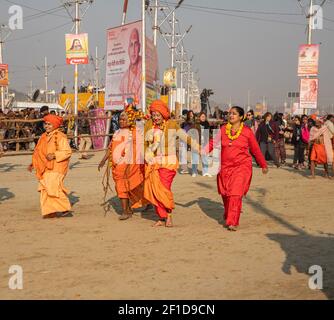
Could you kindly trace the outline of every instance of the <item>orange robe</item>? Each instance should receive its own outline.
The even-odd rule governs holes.
[[[67,196],[68,192],[64,186],[64,179],[67,173],[72,152],[65,134],[64,134],[57,129],[48,134],[44,133],[39,140],[33,155],[33,166],[36,171],[36,175],[39,181],[38,191],[40,192],[40,200],[42,215],[45,216],[52,213],[71,211],[71,205]],[[51,154],[55,154],[56,159],[50,161],[46,159],[47,154]]]
[[[171,188],[172,183],[177,171],[179,164],[176,152],[176,142],[178,137],[189,144],[194,144],[195,149],[199,150],[198,144],[194,141],[182,130],[177,122],[172,120],[167,120],[163,133],[162,131],[159,146],[157,152],[152,152],[149,148],[150,143],[149,140],[152,140],[152,135],[160,129],[154,129],[152,120],[146,121],[145,130],[145,144],[146,148],[145,153],[146,166],[145,171],[144,198],[155,206],[156,212],[160,218],[165,219],[169,212],[170,214],[175,207],[173,194]]]
[[[112,171],[112,175],[115,183],[115,187],[117,194],[120,199],[129,199],[131,203],[131,208],[138,208],[144,205],[143,193],[144,175],[144,167],[141,149],[144,145],[139,141],[143,135],[136,131],[135,129],[131,130],[126,128],[118,130],[114,135],[110,145],[110,160]]]

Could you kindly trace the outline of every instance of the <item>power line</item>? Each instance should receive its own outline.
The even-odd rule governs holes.
[[[271,15],[291,16],[299,16],[302,14],[298,13],[279,12],[259,11],[251,10],[231,9],[213,7],[205,6],[191,5],[187,4],[183,4],[181,8],[194,8],[208,10],[221,11],[226,12],[245,13],[252,14]],[[172,5],[176,5],[167,1],[163,1],[161,2],[167,4]]]
[[[39,33],[34,34],[19,38],[15,38],[7,41],[7,42],[11,42],[16,41],[28,39],[45,33],[59,29],[70,24],[72,24],[72,22],[69,22],[62,24],[47,30],[39,32]]]
[[[212,14],[228,16],[233,17],[240,18],[248,20],[261,21],[268,22],[272,22],[276,23],[285,24],[296,25],[305,26],[305,24],[301,23],[294,22],[288,21],[277,20],[262,18],[253,17],[241,15],[231,14],[222,12],[212,11],[208,10],[185,7],[185,9],[191,10],[199,12]]]
[[[199,6],[182,5],[184,6],[182,8],[186,9],[203,13],[207,13],[212,14],[228,16],[238,18],[249,20],[258,21],[277,23],[288,25],[294,25],[305,26],[305,24],[296,22],[279,20],[248,16],[244,15],[239,15],[225,12],[229,11],[233,12],[237,11],[239,12],[243,11],[244,13],[271,14],[276,14],[273,12],[256,11],[236,10],[232,9],[214,8]],[[323,28],[323,30],[330,31],[334,31],[334,29],[327,28]],[[303,14],[294,14],[292,15],[303,16]],[[170,2],[162,2],[167,4]],[[281,15],[284,13],[276,13]],[[202,8],[209,8],[207,9],[200,9]],[[221,10],[216,10],[219,9]]]
[[[63,15],[59,15],[55,13],[64,9],[63,6],[60,6],[46,10],[42,10],[32,7],[28,6],[24,4],[18,3],[14,1],[8,0],[3,0],[6,1],[8,3],[16,5],[35,11],[40,12],[37,14],[35,14],[25,17],[25,21],[26,20],[32,17],[40,15],[52,15],[60,17],[67,18],[67,16]]]

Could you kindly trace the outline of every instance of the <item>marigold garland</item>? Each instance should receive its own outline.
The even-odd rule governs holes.
[[[226,126],[226,134],[231,141],[237,140],[240,135],[243,129],[244,125],[244,123],[241,123],[241,124],[238,130],[235,135],[232,135],[231,130],[232,132],[232,126],[229,122]]]

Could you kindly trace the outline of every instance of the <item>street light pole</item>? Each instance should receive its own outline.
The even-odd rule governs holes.
[[[2,86],[0,87],[1,93],[1,107],[2,111],[5,111],[5,107],[4,94],[4,87]],[[0,39],[0,64],[3,64],[3,58],[2,53],[3,43],[2,36]]]
[[[308,31],[307,40],[309,45],[312,44],[312,32],[313,16],[314,16],[313,11],[313,0],[310,0],[309,14],[308,17]]]
[[[78,96],[78,64],[75,64],[74,79],[74,103],[75,123],[75,141],[76,147],[78,144]],[[80,1],[76,0],[75,5],[75,34],[78,35],[79,33],[79,26],[80,22],[79,13],[79,2]]]
[[[8,27],[4,25],[0,25],[0,64],[3,64],[3,46],[5,42],[5,41],[9,36],[11,32],[9,28]],[[2,86],[0,87],[1,93],[1,107],[2,111],[5,111],[5,96],[4,87]]]
[[[184,69],[184,47],[182,44],[181,49],[181,60],[180,77],[180,98],[181,110],[181,114],[182,116],[184,102],[183,87]]]
[[[159,28],[158,25],[158,13],[159,5],[158,0],[155,0],[154,15],[154,20],[153,33],[153,37],[154,45],[157,46],[157,33]]]
[[[47,104],[48,102],[48,70],[47,57],[45,57],[45,62],[44,66],[45,72],[44,76],[45,80],[45,100]]]
[[[142,110],[145,114],[146,110],[146,5],[145,0],[142,0],[142,94],[141,92],[142,98]]]

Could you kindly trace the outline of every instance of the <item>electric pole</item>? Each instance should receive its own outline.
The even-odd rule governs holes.
[[[64,2],[64,6],[67,12],[72,19],[74,24],[75,30],[75,34],[78,35],[80,31],[80,25],[83,18],[94,1],[95,0],[71,0]],[[78,88],[79,68],[78,64],[74,64],[74,103],[75,125],[75,143],[77,146],[78,142]],[[85,3],[86,5],[82,14],[80,14],[80,9]],[[69,9],[74,5],[74,15]]]
[[[158,0],[155,0],[154,13],[154,20],[153,33],[153,37],[154,45],[157,46],[157,33],[159,29],[158,24],[158,15],[159,5]]]
[[[106,149],[107,149],[109,142],[109,136],[111,125],[111,120],[112,112],[110,111],[107,112],[108,118],[106,122],[106,131],[105,133],[106,135],[104,139],[104,144],[103,148]],[[123,25],[126,23],[126,19],[128,6],[128,0],[124,0],[122,18],[121,25]]]
[[[102,62],[105,58],[105,56],[101,59],[99,58],[98,51],[98,47],[96,47],[95,52],[95,58],[94,60],[91,56],[91,61],[94,62],[95,80],[95,86],[96,102],[99,102],[99,96],[100,80],[99,82],[100,74],[100,66]]]
[[[48,70],[47,57],[45,57],[45,62],[44,67],[45,71],[44,75],[45,81],[45,100],[47,104],[48,102]]]
[[[179,0],[175,7],[171,8],[166,5],[164,6],[160,6],[158,1],[155,0],[155,4],[150,7],[154,9],[153,20],[154,20],[153,31],[153,39],[155,46],[157,42],[157,32],[159,31],[162,37],[165,41],[170,51],[170,68],[175,69],[176,54],[176,50],[188,32],[190,31],[191,27],[182,35],[176,32],[176,24],[178,21],[176,18],[176,11],[181,5],[184,0]],[[175,107],[174,94],[174,88],[171,88],[169,96],[169,106],[171,111],[174,111]],[[161,28],[166,22],[170,25],[171,32],[162,32]],[[160,10],[164,12],[164,17],[159,23],[158,11]],[[167,10],[167,13],[164,11]],[[169,38],[169,40],[166,39]]]
[[[313,19],[314,14],[313,11],[313,0],[310,0],[310,4],[308,18],[308,31],[307,40],[309,45],[313,44],[312,43],[312,35]]]
[[[48,103],[48,96],[49,92],[48,85],[48,78],[53,69],[57,68],[56,67],[56,65],[52,66],[49,66],[47,61],[47,57],[45,57],[44,60],[44,64],[42,67],[36,66],[36,69],[42,72],[43,72],[44,76],[45,98],[45,102]]]

